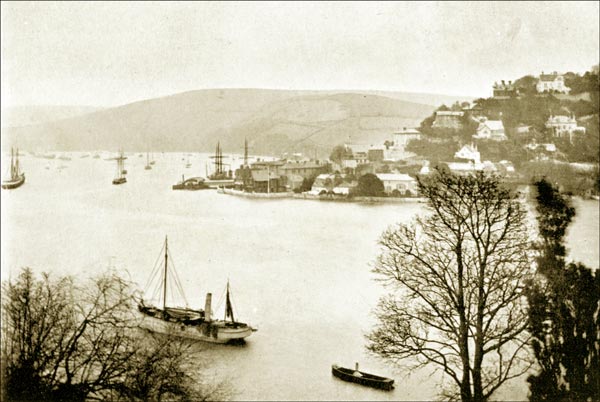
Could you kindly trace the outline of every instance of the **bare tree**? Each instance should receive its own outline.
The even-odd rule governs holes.
[[[218,400],[226,396],[219,387],[202,384],[192,377],[200,372],[190,365],[197,357],[197,350],[191,350],[176,338],[168,337],[159,343],[139,330],[130,284],[115,274],[105,274],[93,279],[88,286],[79,287],[69,278],[52,279],[45,273],[39,281],[29,269],[24,269],[16,281],[3,284],[2,317],[2,354],[3,396],[10,400],[100,400],[128,398],[134,400],[159,400],[163,397],[173,400],[202,400],[215,395]],[[159,385],[144,389],[141,378],[146,378]]]
[[[384,232],[380,241],[382,250],[374,270],[393,292],[382,299],[377,309],[378,325],[368,336],[368,349],[377,355],[394,362],[404,360],[415,367],[433,365],[452,379],[456,387],[445,390],[445,397],[459,398],[464,401],[482,401],[487,399],[506,381],[524,373],[531,365],[527,353],[523,353],[528,341],[526,303],[523,294],[524,283],[531,271],[525,209],[510,192],[502,187],[497,178],[481,173],[469,176],[459,176],[437,169],[428,179],[419,179],[420,192],[428,199],[429,213],[410,224],[401,224]]]

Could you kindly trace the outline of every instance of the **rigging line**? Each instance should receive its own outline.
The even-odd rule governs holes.
[[[223,302],[224,302],[224,299],[226,291],[224,290],[223,290],[219,298],[219,300],[216,304],[215,310],[218,310]]]
[[[163,254],[164,248],[165,246],[163,242],[163,245],[160,251],[154,264],[153,269],[150,275],[149,279],[146,284],[144,288],[145,289],[147,289],[149,287],[153,280],[156,275],[156,271],[158,271],[158,270],[157,266],[160,259]]]
[[[187,308],[189,304],[185,295],[182,284],[177,272],[174,261],[173,261],[172,257],[169,257],[171,261],[173,269],[170,271],[172,271],[174,280],[173,281],[177,287],[177,291],[178,290],[180,294],[179,295],[184,301]]]

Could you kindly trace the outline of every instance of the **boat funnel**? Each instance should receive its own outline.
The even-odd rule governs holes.
[[[207,321],[211,321],[211,303],[212,295],[211,293],[207,293],[206,295],[205,308],[205,320]]]
[[[359,371],[359,363],[357,362],[355,362],[355,371]]]

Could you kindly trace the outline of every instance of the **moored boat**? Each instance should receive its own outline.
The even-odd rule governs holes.
[[[210,157],[215,160],[214,161],[215,168],[214,172],[210,175],[207,174],[207,178],[204,183],[209,187],[214,188],[232,186],[234,182],[231,171],[227,172],[224,168],[225,164],[223,161],[223,156],[219,141],[216,148],[215,155]]]
[[[20,171],[18,148],[15,155],[14,151],[11,147],[11,155],[10,176],[2,181],[2,185],[1,185],[3,189],[14,189],[20,187],[25,181],[25,174]]]
[[[175,183],[172,187],[173,190],[196,190],[209,189],[210,187],[205,184],[204,178],[200,177],[194,177],[186,179],[182,176],[182,180],[176,184]]]
[[[173,263],[169,265],[168,242],[165,237],[164,250],[164,266],[157,265],[153,271],[152,278],[149,282],[149,287],[154,289],[152,279],[159,277],[157,282],[160,293],[156,304],[146,304],[142,298],[138,304],[138,309],[142,316],[140,327],[149,331],[167,335],[214,343],[225,343],[242,340],[250,335],[256,330],[249,325],[235,320],[231,299],[229,281],[226,288],[226,298],[225,315],[223,320],[214,319],[212,315],[212,294],[207,292],[204,310],[189,308],[179,280],[175,271],[169,275],[169,270],[173,270]],[[184,300],[186,307],[172,306],[167,305],[167,289],[180,292],[180,297]],[[174,282],[172,286],[168,286],[168,281]]]
[[[124,168],[124,160],[127,158],[123,155],[122,151],[119,156],[115,158],[114,158],[117,162],[117,172],[115,177],[112,182],[113,185],[117,185],[126,183],[126,178],[124,175],[126,174],[126,170]]]
[[[147,162],[145,166],[145,170],[151,170],[152,168],[151,163],[150,165],[149,155],[147,152]]]
[[[360,371],[359,372],[358,363],[356,363],[354,370],[336,365],[337,364],[332,365],[332,375],[344,381],[353,382],[362,385],[385,390],[392,390],[394,387],[394,380],[392,379]]]

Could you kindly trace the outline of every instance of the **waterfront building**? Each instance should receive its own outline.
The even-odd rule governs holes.
[[[545,125],[548,130],[552,133],[554,137],[561,138],[568,138],[571,143],[574,135],[581,135],[586,133],[586,129],[577,125],[576,119],[572,116],[571,117],[562,115],[553,116],[551,115],[548,119]]]
[[[536,89],[538,93],[551,92],[556,92],[568,94],[571,89],[565,85],[564,80],[564,76],[559,74],[556,71],[550,74],[546,74],[545,75],[543,71],[540,76],[536,85]]]
[[[406,174],[396,173],[379,173],[375,175],[382,181],[384,186],[384,190],[386,194],[393,195],[416,195],[418,187],[416,179]]]
[[[326,173],[330,168],[329,164],[325,162],[309,160],[303,161],[288,161],[279,167],[278,170],[283,176],[287,176],[296,175],[307,179],[318,175],[322,173]]]
[[[508,139],[505,134],[505,130],[501,120],[487,120],[486,118],[482,118],[476,133],[472,138],[479,139],[487,139],[497,141],[504,141]]]
[[[348,175],[327,173],[328,174],[321,174],[317,176],[308,194],[317,195],[324,193],[331,193],[339,195],[348,195],[352,189],[357,185],[357,181],[349,181],[346,179]]]

